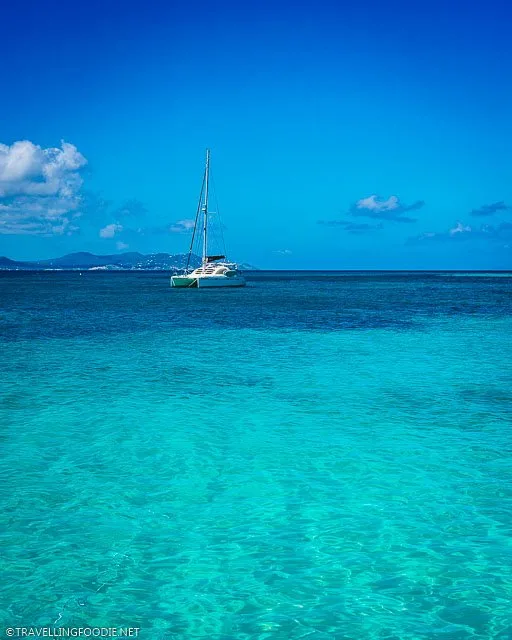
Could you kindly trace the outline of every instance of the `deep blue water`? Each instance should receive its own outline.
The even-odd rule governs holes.
[[[512,347],[512,274],[396,273],[252,273],[245,290],[171,290],[167,273],[14,273],[0,272],[0,416],[2,456],[0,462],[2,581],[0,588],[0,626],[140,626],[142,639],[207,638],[229,640],[306,638],[310,640],[449,638],[512,638]]]

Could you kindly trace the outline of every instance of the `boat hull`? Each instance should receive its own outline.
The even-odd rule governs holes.
[[[185,276],[171,276],[171,286],[181,288],[214,288],[237,287],[242,287],[246,285],[245,277],[239,276],[234,277],[218,276],[205,276],[201,277]]]
[[[171,287],[190,288],[197,288],[197,278],[185,276],[171,276]]]

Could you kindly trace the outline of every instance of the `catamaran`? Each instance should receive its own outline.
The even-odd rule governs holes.
[[[212,212],[209,209],[210,165],[210,152],[207,148],[206,155],[206,163],[190,246],[185,273],[171,276],[171,287],[193,288],[214,287],[238,287],[245,286],[246,281],[239,271],[236,263],[226,261],[226,255],[208,255],[209,227],[209,217]],[[202,258],[200,267],[193,269],[189,268],[194,244],[202,233]]]

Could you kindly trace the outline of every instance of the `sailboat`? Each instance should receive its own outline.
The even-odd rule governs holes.
[[[206,163],[203,180],[187,261],[187,265],[184,274],[171,276],[171,287],[193,288],[214,287],[245,287],[246,281],[239,271],[236,263],[226,261],[226,255],[209,255],[208,245],[210,226],[209,195],[210,181],[210,150],[206,149]],[[200,267],[193,269],[189,268],[194,244],[202,234],[202,258]]]

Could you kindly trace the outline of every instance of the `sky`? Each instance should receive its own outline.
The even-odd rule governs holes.
[[[511,6],[505,0],[408,2],[381,0],[296,2],[277,0],[162,2],[141,1],[29,2],[4,4],[2,11],[0,110],[0,255],[22,260],[50,258],[77,251],[109,254],[129,251],[181,253],[187,251],[202,178],[205,149],[211,148],[213,179],[229,257],[263,269],[512,269],[512,71]]]

